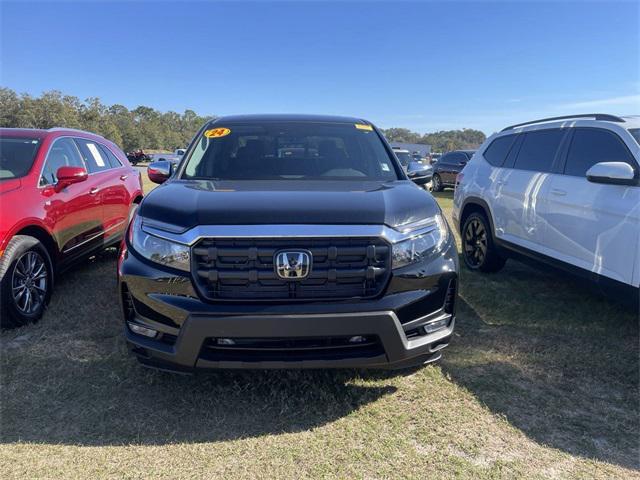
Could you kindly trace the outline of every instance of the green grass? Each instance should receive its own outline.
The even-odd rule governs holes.
[[[116,298],[115,253],[112,249],[61,277],[50,307],[39,324],[1,333],[0,432],[0,468],[3,478],[470,478],[640,478],[639,346],[638,315],[587,291],[574,280],[509,261],[504,271],[491,276],[462,271],[460,305],[455,337],[439,364],[399,373],[351,371],[276,371],[216,372],[187,377],[142,369],[126,352]],[[437,194],[446,214],[450,212],[451,192]]]
[[[143,190],[144,188],[145,193],[148,193],[158,185],[154,183],[149,179],[147,172],[145,167],[142,172]]]

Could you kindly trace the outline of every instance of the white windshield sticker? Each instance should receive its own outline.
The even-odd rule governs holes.
[[[389,172],[390,170],[390,168],[388,164],[386,163],[382,163],[381,166],[382,170],[386,172]]]
[[[99,167],[103,167],[105,166],[105,162],[97,148],[95,144],[91,143],[87,143],[87,146],[96,162],[96,163]]]

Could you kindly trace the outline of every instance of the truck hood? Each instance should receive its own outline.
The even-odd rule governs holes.
[[[150,220],[157,226],[176,232],[185,231],[197,225],[315,224],[355,224],[386,225],[392,228],[431,217],[440,212],[438,205],[429,193],[409,181],[382,182],[358,181],[238,181],[172,180],[155,189],[147,195],[141,205],[138,213],[145,221]]]

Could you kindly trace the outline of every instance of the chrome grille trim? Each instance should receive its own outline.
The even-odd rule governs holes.
[[[174,242],[190,246],[205,238],[280,238],[347,237],[354,238],[358,237],[381,238],[392,244],[429,232],[438,227],[435,217],[432,222],[426,223],[417,230],[401,232],[384,225],[331,225],[295,224],[289,225],[285,224],[271,225],[203,225],[194,227],[182,233],[172,232],[155,227],[142,221],[142,228],[147,233]]]

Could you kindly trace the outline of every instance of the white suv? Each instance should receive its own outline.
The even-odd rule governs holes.
[[[605,291],[618,293],[636,305],[640,282],[640,117],[618,117],[601,113],[546,119],[508,127],[487,139],[458,177],[454,200],[453,218],[462,238],[462,256],[468,268],[485,272],[498,271],[509,256],[533,258],[568,270],[596,281]]]

